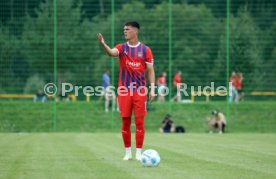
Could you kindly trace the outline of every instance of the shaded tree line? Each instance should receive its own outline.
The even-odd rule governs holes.
[[[57,1],[57,37],[54,36],[54,27],[53,0],[11,0],[9,1],[0,1],[3,11],[0,18],[1,22],[0,37],[1,37],[0,48],[1,75],[0,80],[0,93],[14,92],[19,93],[30,93],[33,88],[40,88],[41,84],[37,81],[49,82],[54,80],[54,41],[57,41],[57,59],[56,64],[59,83],[65,81],[80,85],[101,85],[101,74],[106,69],[111,69],[110,58],[105,55],[96,40],[96,34],[101,31],[111,46],[111,3],[101,0],[87,0]],[[224,85],[226,81],[226,2],[215,0],[181,0],[172,2],[172,71],[183,70],[184,81],[191,85],[208,85],[212,81],[216,81],[220,85]],[[231,5],[230,32],[230,70],[244,71],[246,90],[274,90],[276,85],[270,82],[275,79],[276,35],[275,11],[271,5],[274,1],[266,1],[254,0],[249,2],[233,0]],[[155,60],[156,72],[168,71],[169,38],[168,5],[167,1],[157,0],[149,0],[142,2],[134,1],[127,3],[122,0],[117,0],[115,6],[115,43],[121,43],[123,39],[122,26],[125,21],[135,19],[141,23],[140,39],[152,48]],[[115,82],[118,77],[118,64],[115,58]],[[34,83],[39,85],[31,88]]]

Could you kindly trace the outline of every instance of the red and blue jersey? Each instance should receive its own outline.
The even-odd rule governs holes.
[[[145,76],[146,68],[146,63],[151,64],[153,64],[153,56],[150,48],[143,44],[139,42],[137,45],[133,46],[126,43],[119,44],[115,46],[119,53],[120,65],[120,69],[119,82],[118,86],[124,86],[128,88],[131,86],[129,85],[133,85],[137,86],[135,87],[146,86],[146,80]]]

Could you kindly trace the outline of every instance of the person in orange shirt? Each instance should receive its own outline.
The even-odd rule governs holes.
[[[238,73],[235,80],[235,86],[238,94],[237,97],[237,101],[241,101],[241,100],[243,96],[242,88],[243,74],[242,73]]]
[[[177,84],[181,83],[182,81],[181,75],[181,71],[178,71],[175,75],[173,81],[174,90],[175,96],[173,98],[174,101],[180,102],[181,100],[181,95],[179,94],[178,96],[177,91]]]
[[[165,89],[167,85],[166,80],[166,76],[167,76],[166,72],[163,72],[162,75],[159,76],[157,80],[158,90],[158,101],[162,102],[165,101]]]
[[[229,87],[230,92],[229,97],[229,102],[233,102],[233,101],[237,102],[237,94],[238,96],[237,92],[236,85],[237,80],[236,82],[237,75],[235,71],[233,71],[229,79],[230,83],[231,83]]]

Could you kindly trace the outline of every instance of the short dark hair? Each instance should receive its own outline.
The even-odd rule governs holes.
[[[134,21],[129,21],[125,23],[125,26],[130,26],[135,27],[139,29],[140,29],[140,26],[138,22]]]
[[[165,119],[170,119],[171,117],[171,115],[170,114],[166,114]]]

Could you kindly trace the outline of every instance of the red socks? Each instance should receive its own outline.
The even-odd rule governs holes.
[[[144,135],[145,131],[144,126],[144,117],[137,117],[135,118],[136,130],[136,148],[141,148],[143,147]]]
[[[131,127],[130,129],[131,123],[131,117],[123,117],[122,120],[122,135],[125,147],[126,148],[130,147],[131,145]]]
[[[122,120],[122,135],[125,147],[126,148],[131,147],[131,117],[123,117]],[[136,130],[136,148],[141,148],[143,147],[144,135],[145,132],[144,127],[144,117],[137,117],[135,118]]]

